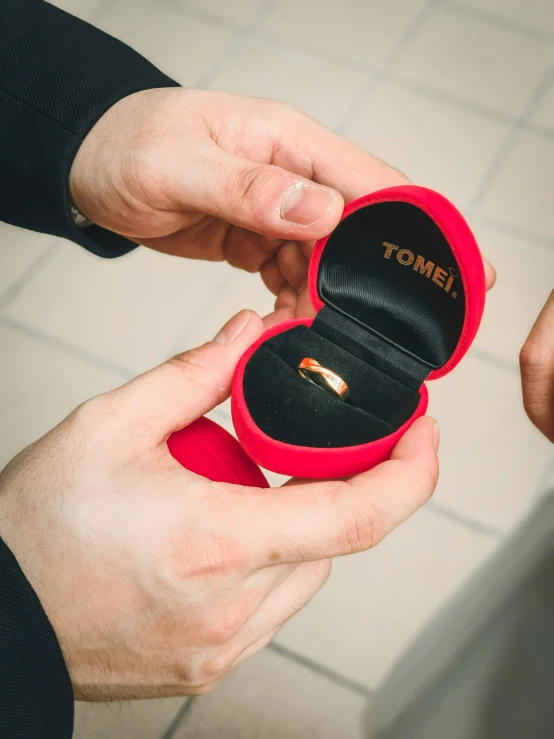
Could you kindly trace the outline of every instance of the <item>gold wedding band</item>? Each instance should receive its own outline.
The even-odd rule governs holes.
[[[297,370],[301,377],[341,399],[344,401],[348,394],[348,385],[341,377],[332,371],[324,367],[318,362],[312,358],[304,358],[298,365]]]

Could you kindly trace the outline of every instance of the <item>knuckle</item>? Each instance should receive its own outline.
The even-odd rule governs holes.
[[[187,382],[194,386],[198,386],[203,395],[208,394],[208,399],[215,406],[223,402],[226,398],[223,389],[216,383],[210,382],[210,370],[203,357],[203,353],[201,348],[195,348],[176,355],[168,360],[168,364],[184,375]]]
[[[299,115],[306,115],[302,110],[295,105],[289,102],[272,98],[262,98],[257,100],[258,104],[261,106],[261,111],[263,115],[263,120],[265,121],[269,120],[280,121],[284,118],[288,121],[291,116],[296,117]]]
[[[276,112],[282,115],[294,118],[309,118],[308,114],[295,104],[289,102],[281,101],[277,101],[277,107]]]
[[[168,192],[169,176],[171,165],[170,157],[156,141],[151,138],[145,139],[141,133],[135,139],[128,152],[122,167],[126,174],[129,190],[133,197],[128,198],[128,206],[138,213],[150,213],[150,206],[165,203],[165,198],[160,199],[160,194]]]
[[[263,213],[265,204],[264,200],[271,197],[272,193],[282,188],[284,176],[282,172],[279,168],[268,165],[260,165],[253,167],[247,167],[240,170],[237,175],[238,182],[234,191],[239,193],[240,203],[252,216],[258,212]]]
[[[235,268],[240,269],[253,274],[258,272],[267,257],[262,253],[252,249],[244,249],[244,243],[231,240],[225,247],[225,258],[229,265]]]
[[[70,415],[70,419],[74,422],[79,424],[83,423],[87,423],[100,413],[103,403],[101,399],[102,395],[97,397],[86,400],[76,407]]]
[[[202,696],[212,691],[221,681],[224,677],[226,673],[221,673],[216,677],[212,679],[202,677],[202,671],[200,671],[196,680],[186,682],[186,694],[192,696]]]
[[[234,662],[236,658],[236,647],[225,646],[224,648],[217,649],[210,655],[206,659],[202,667],[201,674],[202,681],[205,685],[209,685],[227,672]]]
[[[188,653],[179,657],[176,662],[175,667],[175,677],[179,684],[183,686],[184,694],[189,695],[202,695],[208,692],[215,684],[210,672],[209,665],[212,659],[211,652],[204,650],[198,650],[193,654]]]
[[[366,501],[347,514],[343,532],[343,539],[348,552],[351,554],[358,553],[373,548],[382,541],[386,533],[382,518],[375,506],[370,501]]]
[[[551,426],[551,408],[553,404],[551,379],[554,374],[554,358],[548,345],[529,338],[522,348],[519,356],[521,372],[523,403],[526,414],[532,423],[544,434],[550,439],[552,435]]]
[[[178,354],[169,360],[169,363],[184,373],[188,376],[203,378],[208,374],[208,368],[203,360],[201,348],[194,348]]]
[[[69,417],[70,422],[82,428],[88,428],[92,430],[95,428],[99,420],[105,421],[115,414],[115,399],[112,393],[107,393],[92,398],[85,401],[75,408]]]
[[[228,610],[218,618],[217,633],[221,641],[226,642],[230,640],[243,628],[247,621],[250,614],[250,609],[249,605],[242,605],[238,604]]]
[[[211,617],[207,616],[197,621],[195,628],[195,632],[199,642],[205,645],[213,647],[219,645],[225,641],[225,635],[222,635],[222,631],[220,627],[219,621]]]
[[[132,164],[137,173],[140,172],[141,180],[147,182],[151,181],[155,183],[160,182],[163,176],[163,166],[160,160],[160,153],[155,146],[141,138],[136,138],[134,142]]]
[[[525,370],[529,370],[534,373],[539,373],[550,368],[552,364],[552,354],[548,347],[543,343],[530,339],[528,339],[523,346],[519,356],[520,366]]]
[[[267,181],[266,168],[262,165],[251,168],[245,168],[240,171],[238,175],[238,190],[241,194],[241,198],[246,201],[254,199],[256,192],[262,188]]]
[[[201,620],[198,626],[198,636],[204,644],[214,647],[221,647],[231,641],[242,628],[245,624],[246,620],[244,616],[243,609],[236,607],[232,607],[223,614],[220,613],[215,616],[209,616]]]
[[[192,686],[187,690],[187,694],[191,696],[198,697],[205,695],[211,691],[217,684],[205,683],[207,684],[201,684]]]
[[[185,582],[198,581],[203,587],[207,583],[227,577],[235,577],[248,570],[250,564],[248,551],[241,542],[225,534],[215,530],[209,532],[208,527],[215,525],[213,514],[209,511],[204,510],[201,514],[205,527],[200,535],[191,537],[190,531],[185,531],[183,535],[177,537],[170,547],[169,554],[169,568],[172,578],[180,583]],[[183,554],[183,536],[188,538],[190,555]],[[217,490],[217,485],[211,488]]]

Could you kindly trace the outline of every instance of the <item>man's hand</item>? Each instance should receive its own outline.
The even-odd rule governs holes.
[[[231,265],[253,272],[260,271],[267,286],[276,295],[289,285],[298,296],[297,315],[309,315],[313,312],[305,291],[308,261],[314,240],[329,234],[340,219],[344,204],[373,190],[409,182],[399,171],[346,141],[291,106],[274,101],[218,93],[173,88],[140,92],[119,101],[101,118],[83,142],[72,167],[70,185],[73,203],[93,222],[154,249],[179,256],[211,260],[227,260]]]
[[[202,693],[216,684],[233,666],[268,643],[285,621],[309,601],[330,574],[330,558],[374,547],[389,532],[428,500],[436,484],[438,434],[432,418],[419,419],[396,447],[390,461],[347,481],[302,482],[269,491],[211,482],[183,469],[169,454],[166,442],[169,434],[193,421],[227,397],[234,368],[241,354],[262,333],[262,320],[255,314],[245,310],[231,320],[213,342],[176,357],[117,390],[86,402],[51,432],[17,456],[0,476],[0,532],[36,591],[57,633],[78,699],[109,700]]]
[[[554,442],[554,290],[549,297],[520,353],[520,362],[524,407],[531,421],[550,441]]]
[[[345,200],[351,200],[371,190],[408,181],[400,172],[342,139],[293,107],[274,101],[210,92],[171,88],[139,92],[118,102],[98,121],[81,146],[71,171],[70,184],[73,202],[91,221],[157,250],[181,256],[211,260],[226,260],[232,265],[252,272],[261,271],[267,285],[276,295],[286,281],[295,287],[306,278],[308,257],[313,241],[328,234],[339,221]]]

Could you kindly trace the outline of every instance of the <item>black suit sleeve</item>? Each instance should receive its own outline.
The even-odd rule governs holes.
[[[57,639],[36,595],[21,570],[15,558],[0,538],[0,737],[7,739],[70,739],[73,727],[73,694],[69,677]]]
[[[70,211],[68,181],[72,162],[84,138],[103,113],[123,97],[141,90],[159,87],[174,87],[178,85],[129,47],[99,30],[42,0],[0,0],[0,220],[25,228],[66,238],[103,257],[119,256],[134,248],[134,244],[121,236],[95,226],[80,230],[74,223]]]
[[[110,257],[125,253],[135,246],[130,241],[98,227],[80,229],[72,222],[69,205],[68,176],[76,152],[88,132],[105,111],[122,98],[137,91],[177,85],[127,46],[85,23],[41,0],[0,0],[0,220],[25,228],[70,239],[101,256]],[[56,636],[34,592],[11,552],[0,539],[0,736],[12,739],[67,739],[71,737],[73,721],[73,698],[70,680]]]

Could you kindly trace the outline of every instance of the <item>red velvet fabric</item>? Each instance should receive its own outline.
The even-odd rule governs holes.
[[[245,452],[239,443],[230,433],[213,421],[203,417],[170,436],[167,443],[170,453],[185,468],[212,481],[267,488],[269,484],[260,469]]]

